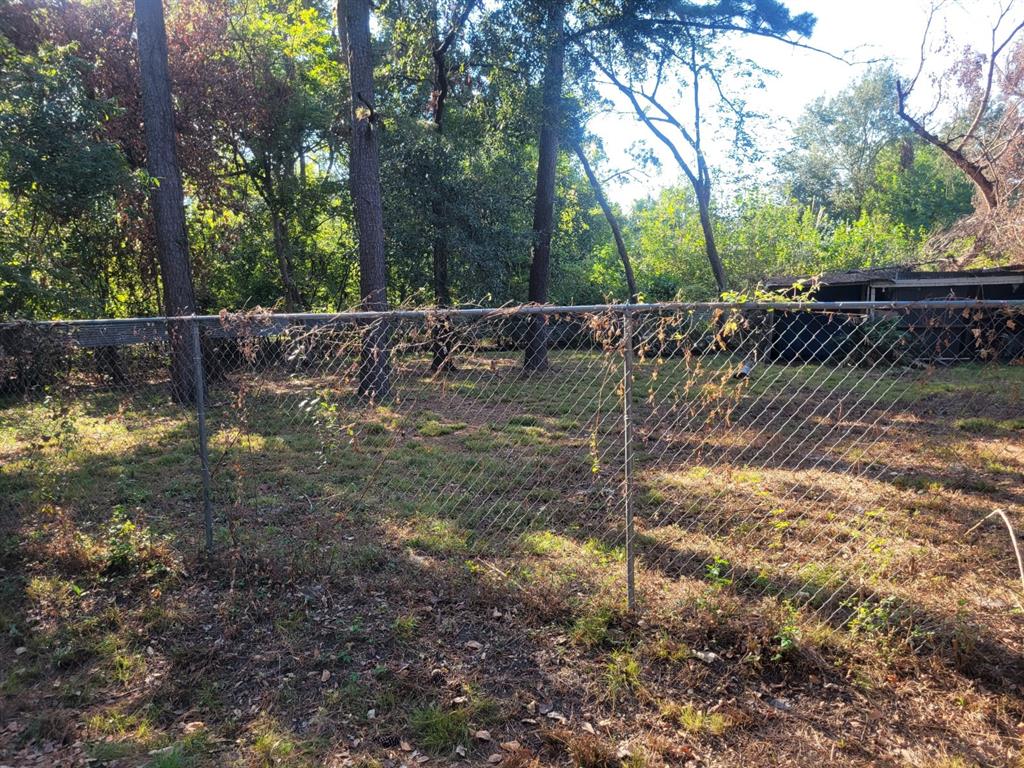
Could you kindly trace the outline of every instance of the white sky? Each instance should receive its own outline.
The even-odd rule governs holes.
[[[817,16],[815,31],[808,43],[822,49],[846,55],[851,60],[891,59],[899,71],[912,75],[918,65],[920,44],[928,12],[928,0],[789,0],[788,4],[793,13],[808,11]],[[797,118],[805,104],[822,94],[832,95],[862,74],[868,65],[849,65],[824,56],[767,39],[747,38],[737,43],[737,50],[778,73],[778,77],[768,80],[766,89],[748,94],[749,106],[772,117],[754,129],[763,146],[780,147],[789,135],[790,122]],[[591,122],[590,128],[602,138],[608,158],[607,171],[635,167],[627,149],[640,137],[662,158],[662,166],[645,177],[631,180],[620,177],[608,184],[608,196],[625,206],[664,187],[686,182],[671,158],[657,147],[657,139],[647,140],[647,130],[628,112],[628,104],[615,98],[611,86],[601,89],[605,96],[616,100],[617,114],[600,116]],[[933,39],[948,31],[961,43],[971,42],[978,48],[985,48],[997,0],[961,0],[945,9],[943,17],[933,24]],[[729,139],[707,140],[709,161],[721,166]],[[720,173],[716,181],[718,188],[728,187],[728,180]],[[922,107],[929,94],[923,87],[917,99]],[[772,172],[769,163],[755,172],[767,176]]]

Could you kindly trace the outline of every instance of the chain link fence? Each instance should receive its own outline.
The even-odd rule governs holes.
[[[752,598],[774,597],[784,606],[809,608],[834,625],[861,632],[881,625],[921,637],[965,612],[980,618],[996,610],[1021,637],[1020,572],[1006,525],[1020,520],[1024,471],[1024,302],[933,301],[918,303],[640,305],[297,315],[251,313],[191,318],[8,324],[0,327],[0,430],[5,442],[2,524],[16,527],[40,509],[113,510],[118,519],[142,521],[157,531],[193,530],[201,547],[235,553],[242,569],[283,578],[331,571],[338,563],[374,565],[373,537],[427,557],[462,559],[513,577],[530,555],[557,541],[573,541],[587,557],[617,564],[629,606],[686,597],[692,585],[716,584]]]

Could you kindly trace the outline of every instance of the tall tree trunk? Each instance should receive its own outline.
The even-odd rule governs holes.
[[[338,24],[345,23],[350,86],[352,136],[349,167],[351,192],[355,209],[359,246],[361,304],[364,310],[387,311],[385,251],[379,164],[378,119],[374,109],[373,67],[370,32],[370,0],[338,0]],[[365,330],[362,343],[358,387],[360,395],[376,400],[387,398],[391,387],[390,328],[386,320],[373,321]]]
[[[442,167],[445,163],[441,141],[444,123],[444,113],[449,86],[446,54],[458,29],[454,27],[444,41],[435,41],[432,52],[434,71],[434,87],[432,95],[433,118],[438,146],[436,161],[438,179],[432,192],[431,211],[434,228],[434,235],[432,243],[432,279],[435,305],[439,307],[449,307],[451,302],[449,272],[449,259],[447,215],[445,210]],[[451,358],[452,348],[452,324],[447,318],[439,321],[432,330],[432,356],[431,371],[436,372],[454,370],[455,366]]]
[[[629,293],[629,303],[636,303],[638,299],[638,293],[634,274],[619,223],[604,194],[600,184],[587,158],[582,145],[578,140],[574,140],[574,149],[579,159],[597,200],[612,231],[617,250],[622,263]]]
[[[547,30],[547,54],[543,76],[542,107],[533,227],[533,234],[528,298],[531,302],[542,304],[547,302],[550,276],[550,251],[553,230],[555,187],[561,115],[561,104],[564,75],[565,40],[564,36],[565,0],[551,0]],[[547,317],[537,315],[532,317],[527,329],[524,362],[524,368],[531,371],[543,370],[548,367],[547,344]]]
[[[148,173],[156,182],[150,195],[154,218],[164,298],[164,311],[167,316],[193,315],[196,307],[184,212],[182,181],[177,157],[174,118],[167,58],[167,41],[161,0],[135,0],[135,9]],[[177,402],[190,403],[194,398],[195,370],[188,331],[184,324],[173,324],[168,328],[171,351],[171,373],[172,395]]]
[[[710,210],[710,189],[706,186],[696,190],[700,222],[705,243],[706,254],[711,267],[719,294],[721,294],[727,290],[727,282],[724,268],[716,244]]]
[[[271,204],[271,214],[275,254],[277,258],[280,275],[285,292],[286,310],[291,312],[305,309],[305,303],[294,277],[294,268],[291,253],[291,245],[287,223],[275,205]]]

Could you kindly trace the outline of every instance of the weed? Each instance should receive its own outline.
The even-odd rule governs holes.
[[[641,686],[641,670],[639,662],[634,654],[626,649],[613,652],[604,669],[604,677],[606,698],[614,704],[622,695],[640,690]]]
[[[780,661],[798,648],[800,637],[800,629],[797,622],[798,614],[793,605],[787,602],[783,606],[783,617],[778,630],[773,639],[774,643],[774,651],[771,661]]]
[[[396,617],[393,623],[392,629],[396,637],[403,641],[410,641],[415,635],[418,624],[418,620],[416,616],[411,614]]]
[[[654,642],[652,649],[653,656],[658,660],[676,663],[680,663],[692,657],[692,651],[685,643],[679,642],[669,637],[667,633],[662,632]]]
[[[731,563],[726,559],[720,556],[715,556],[712,562],[708,563],[705,567],[707,580],[716,587],[723,588],[731,585],[734,582],[730,575],[732,568]]]
[[[196,764],[196,756],[183,746],[178,743],[161,751],[147,764],[146,768],[190,768]]]
[[[91,761],[101,765],[114,762],[138,754],[141,750],[140,746],[131,742],[111,741],[102,741],[87,745],[86,751]]]
[[[283,765],[294,764],[299,756],[299,748],[295,741],[286,734],[282,733],[273,723],[265,722],[258,725],[250,748],[254,759],[254,764],[260,768],[276,768]]]
[[[659,707],[662,717],[678,726],[687,733],[720,736],[728,729],[731,724],[728,718],[721,713],[704,711],[690,704],[680,704],[673,702],[665,702]]]
[[[594,538],[590,538],[583,544],[583,551],[597,561],[598,564],[604,566],[625,561],[625,547],[611,545]]]
[[[980,417],[973,417],[969,418],[962,418],[955,421],[955,427],[960,430],[976,434],[989,435],[1024,430],[1024,419],[1016,418],[1000,420]]]
[[[614,616],[611,610],[604,608],[579,616],[575,621],[570,632],[570,636],[575,643],[587,648],[593,648],[604,644],[607,639],[609,627]]]
[[[445,421],[439,417],[430,415],[419,423],[417,430],[420,435],[427,437],[435,437],[447,435],[465,429],[468,425],[463,422],[451,422]]]
[[[145,569],[148,576],[156,575],[161,572],[166,573],[166,549],[157,542],[148,527],[136,525],[128,516],[123,506],[117,506],[112,513],[106,529],[105,543],[106,547],[106,560],[103,572],[109,575],[120,575]]]
[[[416,524],[416,533],[406,542],[413,548],[439,555],[450,555],[466,551],[468,547],[468,535],[452,521],[420,517]]]
[[[362,574],[380,571],[388,562],[387,554],[385,550],[375,544],[354,544],[347,552],[345,558],[345,568],[351,572]]]
[[[509,426],[520,427],[538,427],[542,425],[542,422],[540,418],[536,416],[528,414],[516,414],[509,417],[507,423]]]

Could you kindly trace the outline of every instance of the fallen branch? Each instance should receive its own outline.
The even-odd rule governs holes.
[[[1024,590],[1024,563],[1016,534],[1007,513],[1002,508],[996,508],[979,521],[966,532],[965,536],[969,536],[972,533],[991,517],[998,515],[1003,521],[1008,531],[1016,558],[1022,586],[1022,590]]]

